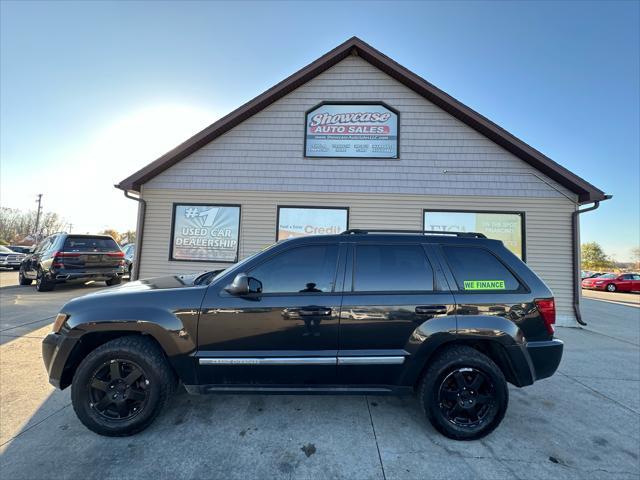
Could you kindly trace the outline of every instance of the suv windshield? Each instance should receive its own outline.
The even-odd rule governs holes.
[[[69,236],[65,241],[63,248],[64,251],[71,252],[107,252],[120,250],[114,239],[103,237],[75,237]]]

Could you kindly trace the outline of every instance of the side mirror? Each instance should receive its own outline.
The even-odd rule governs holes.
[[[225,287],[225,291],[231,294],[240,296],[255,293],[262,293],[262,283],[258,280],[252,277],[247,276],[244,272],[237,274],[232,283]]]
[[[28,251],[28,253],[34,253],[36,249],[36,248],[35,244],[34,246],[30,247]]]

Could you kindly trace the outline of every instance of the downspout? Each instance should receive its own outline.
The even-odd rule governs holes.
[[[130,194],[128,190],[124,190],[125,197],[133,200],[139,203],[136,238],[136,246],[134,255],[133,270],[131,274],[131,280],[137,280],[139,277],[143,239],[144,228],[146,209],[146,201],[139,196],[137,197]]]
[[[580,265],[579,219],[579,215],[583,213],[595,210],[599,207],[601,201],[595,201],[593,206],[581,210],[577,208],[572,214],[572,232],[573,254],[573,270],[574,274],[573,289],[574,311],[577,322],[584,327],[588,324],[582,320],[580,308],[581,282]],[[604,200],[612,199],[612,195],[606,195]]]

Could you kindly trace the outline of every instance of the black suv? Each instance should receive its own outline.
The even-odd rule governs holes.
[[[35,279],[37,291],[52,291],[57,283],[77,281],[84,282],[91,280],[100,281],[106,281],[106,285],[115,285],[121,283],[125,268],[124,254],[118,245],[112,237],[103,235],[82,235],[59,233],[48,237],[38,244],[34,251],[25,258],[20,265],[19,278],[20,285],[30,285]]]
[[[401,394],[415,392],[433,426],[454,439],[474,439],[488,434],[501,422],[507,408],[508,382],[520,388],[553,374],[559,365],[564,344],[554,338],[555,307],[552,292],[525,264],[499,242],[474,233],[446,235],[350,230],[343,234],[296,238],[282,241],[224,271],[144,280],[71,300],[58,314],[52,332],[43,340],[43,357],[52,384],[61,389],[71,385],[73,406],[82,423],[97,433],[116,436],[133,434],[150,425],[180,381],[190,393],[248,392],[267,393],[346,393]]]

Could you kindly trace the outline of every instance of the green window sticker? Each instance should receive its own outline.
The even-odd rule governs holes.
[[[467,281],[464,281],[464,290],[504,290],[506,289],[504,280],[471,280]]]

